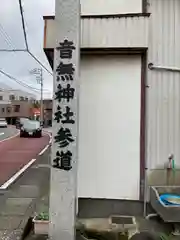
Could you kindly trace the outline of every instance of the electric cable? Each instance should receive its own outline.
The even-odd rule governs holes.
[[[26,31],[25,25],[25,21],[23,11],[22,4],[21,0],[19,0],[19,4],[21,17],[22,24],[24,36],[25,41],[26,49],[15,49],[11,42],[11,40],[8,35],[4,29],[4,28],[0,23],[0,31],[1,35],[5,37],[6,38],[4,38],[6,42],[12,49],[0,49],[0,52],[14,52],[12,53],[21,52],[28,52],[29,55],[40,65],[51,75],[53,75],[37,57],[31,52],[29,50]],[[0,73],[4,75],[10,79],[14,81],[20,85],[28,89],[35,91],[41,91],[41,89],[35,88],[28,85],[19,80],[5,72],[1,69],[0,68]],[[49,90],[43,89],[43,91],[47,91],[50,92]]]
[[[0,24],[0,32],[7,44],[8,45],[12,48],[14,48],[14,47],[9,36],[8,35],[1,23]]]
[[[24,37],[26,48],[27,51],[29,51],[29,47],[28,44],[26,31],[25,27],[25,23],[23,13],[22,3],[21,0],[19,0],[19,5],[20,9],[21,19],[23,31]]]
[[[25,26],[24,13],[22,6],[22,2],[23,1],[19,0],[19,5],[21,17],[22,26],[23,28],[24,38],[26,46],[26,49],[29,54],[32,58],[34,58],[35,61],[40,65],[51,75],[53,75],[52,72],[50,72],[40,60],[32,53],[29,49],[27,38],[26,30]]]
[[[49,74],[53,76],[52,72],[51,72],[44,66],[45,65],[41,63],[40,60],[36,59],[38,58],[34,56],[35,55],[30,52],[31,51],[26,51],[32,56],[32,59],[33,57],[38,64],[39,62],[39,66],[40,64]]]
[[[5,72],[1,69],[0,68],[0,73],[4,75],[17,83],[26,88],[30,89],[34,91],[39,91],[42,89],[35,88],[28,85],[19,80],[18,80],[12,76]],[[48,91],[47,89],[46,91]],[[45,89],[44,90],[45,92]]]

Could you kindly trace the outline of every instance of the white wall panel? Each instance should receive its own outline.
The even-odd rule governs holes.
[[[141,75],[141,56],[104,56],[102,57],[87,57],[82,59],[81,65],[80,88],[80,100],[79,145],[78,180],[78,197],[117,199],[139,199],[140,157],[139,153],[140,147],[140,109]]]

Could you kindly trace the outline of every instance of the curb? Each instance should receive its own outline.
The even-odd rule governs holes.
[[[49,143],[42,149],[38,155],[39,156],[43,155],[46,150],[51,146],[52,142],[52,134],[49,132],[45,130],[43,130],[44,133],[49,136]]]
[[[24,227],[23,232],[21,236],[21,240],[27,239],[26,238],[30,233],[33,229],[34,227],[33,218],[31,217],[30,216],[26,223]]]

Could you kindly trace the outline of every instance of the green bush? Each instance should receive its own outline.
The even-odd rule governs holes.
[[[163,240],[171,240],[172,238],[172,236],[170,235],[166,235],[165,233],[161,233],[160,235],[160,239]]]
[[[49,219],[49,214],[46,212],[41,212],[41,213],[37,215],[36,220],[41,220],[48,221]]]

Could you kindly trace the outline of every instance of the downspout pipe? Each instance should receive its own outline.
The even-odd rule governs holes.
[[[152,63],[149,63],[148,65],[148,69],[151,70],[158,70],[162,71],[160,70],[175,72],[180,72],[180,68],[175,67],[161,66],[156,66]]]

